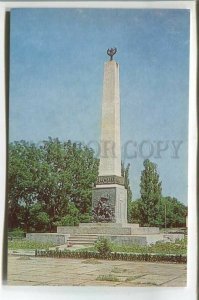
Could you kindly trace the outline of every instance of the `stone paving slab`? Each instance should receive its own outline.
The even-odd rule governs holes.
[[[114,261],[100,260],[87,260],[64,258],[48,258],[32,257],[30,258],[8,255],[8,285],[30,286],[35,285],[62,286],[105,286],[134,287],[159,286],[173,287],[171,286],[179,287],[186,286],[186,265],[180,264],[137,262]],[[99,280],[99,275],[104,276],[103,280]],[[107,280],[112,278],[112,281]],[[106,276],[113,276],[110,278]]]
[[[140,278],[135,279],[134,282],[134,283],[141,284],[148,284],[157,285],[161,285],[165,282],[166,282],[170,281],[175,280],[176,277],[175,276],[171,277],[170,275],[159,276],[157,273],[157,275],[153,275],[149,274],[151,275],[145,275]]]
[[[117,282],[103,281],[98,281],[92,280],[94,281],[88,281],[86,282],[86,286],[104,286],[113,287],[118,286],[122,283],[121,282]],[[85,284],[80,284],[80,286],[85,286]]]
[[[30,282],[19,280],[8,280],[7,284],[11,286],[34,286],[43,285],[43,283],[39,284],[36,280],[36,282],[32,281]]]
[[[179,277],[172,280],[173,281],[163,283],[161,286],[165,287],[168,286],[168,283],[170,287],[182,286],[186,286],[187,282],[186,280],[186,276],[181,276]]]

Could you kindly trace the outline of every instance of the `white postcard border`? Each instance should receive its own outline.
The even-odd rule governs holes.
[[[196,178],[197,170],[197,105],[196,107],[197,54],[196,1],[190,1],[122,1],[97,1],[87,2],[83,1],[75,2],[71,1],[55,2],[8,2],[0,1],[0,130],[1,151],[0,158],[0,184],[1,188],[0,199],[0,241],[3,241],[4,212],[5,206],[5,192],[6,180],[5,176],[6,166],[6,132],[5,128],[6,124],[5,113],[5,64],[4,60],[5,54],[5,34],[5,13],[13,8],[110,8],[161,9],[190,9],[190,64],[189,87],[189,140],[188,145],[189,149],[188,154],[188,202],[189,206],[188,231],[188,255],[187,288],[129,288],[83,287],[79,288],[75,287],[61,287],[57,288],[53,287],[11,287],[1,286],[0,295],[2,299],[27,299],[27,295],[30,300],[36,297],[46,299],[47,296],[49,300],[56,298],[63,299],[66,297],[70,299],[85,299],[89,300],[94,298],[98,300],[103,297],[103,300],[113,298],[115,300],[124,299],[154,299],[155,296],[158,299],[172,300],[180,298],[181,300],[190,299],[196,299],[197,295],[197,182]],[[0,256],[0,265],[2,265],[2,247],[1,245]]]

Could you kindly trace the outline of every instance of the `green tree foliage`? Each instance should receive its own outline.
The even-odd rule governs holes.
[[[48,229],[50,221],[50,218],[47,212],[45,212],[43,207],[42,207],[41,203],[37,202],[30,206],[30,227],[31,227],[33,231],[33,229],[37,232],[41,230],[44,231]]]
[[[166,222],[166,227],[168,228],[185,227],[186,225],[187,206],[186,206],[175,198],[169,197],[162,197],[160,201],[158,213],[158,226],[163,227],[161,228],[165,227],[165,220]],[[141,205],[141,199],[139,199],[131,202],[131,223],[137,223],[141,224],[142,220],[141,211],[140,209]]]
[[[33,143],[28,143],[24,141],[16,142],[9,145],[8,177],[8,224],[9,228],[20,227],[20,223],[24,225],[25,229],[29,228],[31,220],[30,209],[31,205],[36,201],[38,194],[37,187],[39,183],[38,171],[40,166],[40,159],[41,153],[40,149],[36,147]]]
[[[129,223],[132,223],[141,224],[141,220],[140,216],[141,212],[140,211],[140,207],[139,202],[140,204],[140,199],[136,200],[135,200],[131,202],[129,209]]]
[[[79,224],[79,220],[80,214],[79,210],[75,205],[74,203],[69,203],[67,207],[67,211],[65,216],[63,217],[58,221],[54,223],[54,225],[59,226],[75,226]]]
[[[161,183],[159,180],[159,176],[157,172],[157,168],[155,164],[151,162],[148,159],[144,161],[143,166],[144,164],[144,169],[141,174],[140,190],[141,198],[139,205],[141,224],[144,225],[155,226],[159,225],[160,222],[159,217],[159,209],[161,197]]]
[[[121,174],[123,178],[124,176],[124,185],[127,190],[127,218],[128,222],[130,222],[131,216],[131,209],[132,195],[132,191],[130,185],[129,174],[130,164],[128,164],[125,168],[123,161],[121,164]]]
[[[12,143],[9,146],[8,177],[8,224],[9,228],[22,227],[27,231],[33,229],[42,230],[52,230],[55,223],[61,221],[61,219],[67,216],[69,212],[69,206],[72,202],[78,210],[80,217],[87,216],[90,211],[92,194],[91,187],[95,183],[98,173],[98,161],[94,156],[94,151],[86,146],[69,141],[65,142],[61,142],[57,139],[50,138],[38,146],[33,143],[29,143],[24,141]]]
[[[162,197],[161,202],[159,213],[160,215],[160,224],[163,228],[165,225],[165,221],[166,223],[166,227],[185,227],[186,225],[186,217],[188,210],[187,212],[187,207],[175,198],[169,197]]]

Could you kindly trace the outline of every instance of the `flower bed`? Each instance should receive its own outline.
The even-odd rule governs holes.
[[[58,250],[35,250],[35,256],[40,257],[66,258],[79,258],[84,259],[91,258],[111,260],[137,261],[154,262],[161,262],[182,263],[186,263],[187,261],[187,256],[185,255],[159,254],[155,254],[149,253],[151,254],[130,253],[114,252],[108,253],[103,255],[98,252],[92,251],[74,251],[66,250],[62,251]]]

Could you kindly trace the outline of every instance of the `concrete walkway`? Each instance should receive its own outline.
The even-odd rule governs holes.
[[[120,286],[145,287],[149,286],[166,287],[181,287],[186,286],[186,265],[182,264],[155,263],[139,262],[111,261],[88,259],[68,259],[46,258],[41,258],[39,257],[8,255],[8,285],[23,285],[35,286],[39,285],[60,286]]]

